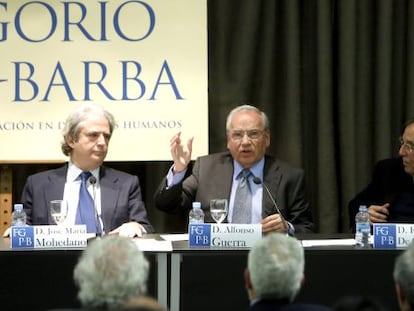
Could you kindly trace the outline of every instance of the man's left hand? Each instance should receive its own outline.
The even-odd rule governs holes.
[[[132,238],[137,236],[138,237],[143,237],[143,236],[146,232],[145,228],[140,224],[136,222],[129,222],[123,224],[119,227],[108,233],[111,235],[112,234],[118,234],[119,236],[130,237]]]
[[[262,233],[265,234],[272,232],[288,233],[288,225],[282,217],[278,214],[273,214],[269,216],[268,216],[261,221],[262,227]]]

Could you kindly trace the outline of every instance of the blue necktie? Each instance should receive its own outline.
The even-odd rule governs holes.
[[[239,174],[239,181],[235,196],[233,207],[232,223],[250,224],[252,216],[252,195],[248,179],[251,174],[250,170],[246,169],[242,169],[244,170]]]
[[[88,233],[95,233],[99,234],[102,232],[100,223],[95,210],[94,201],[87,189],[87,181],[92,174],[89,171],[80,173],[81,182],[79,196],[79,200],[75,223],[78,224],[86,224]]]

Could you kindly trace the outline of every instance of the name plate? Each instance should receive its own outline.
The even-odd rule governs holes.
[[[87,234],[86,225],[61,226],[53,225],[43,225],[41,226],[33,226],[11,227],[11,248],[16,249],[30,249],[53,248],[85,248],[87,245]]]
[[[249,248],[253,246],[256,241],[262,237],[262,224],[214,224],[211,223],[207,224],[189,224],[189,247],[208,247],[231,248]]]
[[[385,223],[383,224],[375,223],[373,225],[373,244],[374,248],[384,248],[389,249],[406,248],[414,239],[414,224],[407,224]]]

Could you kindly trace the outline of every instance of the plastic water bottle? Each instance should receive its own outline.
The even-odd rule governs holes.
[[[23,204],[14,204],[14,210],[12,214],[12,226],[26,226],[26,222],[27,216],[23,208]]]
[[[368,213],[367,207],[365,205],[361,205],[359,208],[359,212],[357,213],[355,218],[356,228],[355,234],[356,246],[362,248],[367,248],[369,247],[370,225],[370,217]]]
[[[192,209],[189,213],[189,224],[199,224],[204,223],[204,213],[202,209],[201,208],[201,203],[199,202],[193,202],[192,205]]]

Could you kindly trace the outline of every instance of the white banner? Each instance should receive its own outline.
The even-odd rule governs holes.
[[[67,160],[60,150],[61,133],[67,114],[82,103],[87,102],[103,105],[114,114],[117,124],[109,146],[108,161],[170,160],[169,142],[174,133],[181,131],[184,139],[194,136],[193,156],[208,154],[207,40],[207,0],[83,1],[33,1],[11,0],[0,2],[0,162],[42,162]]]

